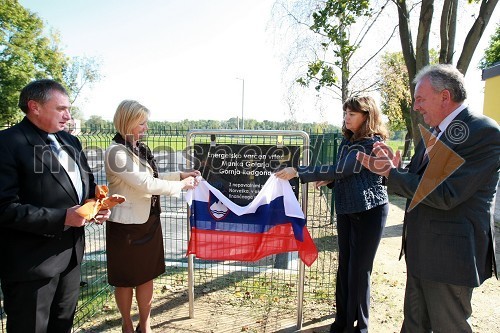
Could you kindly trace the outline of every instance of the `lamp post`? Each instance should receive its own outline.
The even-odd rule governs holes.
[[[244,129],[244,96],[245,86],[245,82],[244,78],[235,78],[242,81],[242,98],[241,113],[242,129]]]

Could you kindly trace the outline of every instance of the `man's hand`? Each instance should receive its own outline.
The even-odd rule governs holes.
[[[400,165],[401,159],[401,154],[399,150],[394,154],[391,148],[384,143],[380,142],[375,142],[372,152],[375,156],[369,155],[362,152],[357,152],[357,160],[360,161],[363,166],[374,173],[383,176],[388,177],[391,169],[395,168]]]
[[[109,218],[111,211],[110,209],[101,209],[91,221],[97,224],[101,224],[103,223]]]
[[[64,225],[67,226],[77,227],[81,227],[85,225],[88,221],[77,213],[76,210],[82,206],[78,205],[77,205],[67,209],[65,221]]]
[[[333,180],[325,180],[323,181],[316,181],[314,185],[316,189],[318,189],[323,186],[325,186],[333,182]]]
[[[275,176],[278,178],[285,180],[289,180],[295,177],[298,177],[298,174],[296,169],[292,167],[287,167],[275,173]]]
[[[101,209],[92,220],[87,220],[81,216],[76,211],[81,205],[77,205],[67,209],[66,217],[64,225],[68,226],[77,227],[81,227],[90,222],[93,222],[97,224],[101,224],[106,221],[109,217],[111,212],[109,209]]]

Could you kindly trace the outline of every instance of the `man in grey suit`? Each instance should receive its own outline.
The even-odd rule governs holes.
[[[407,268],[407,278],[404,306],[404,321],[400,332],[472,332],[469,321],[472,311],[471,301],[473,288],[479,286],[493,274],[498,275],[495,260],[494,224],[493,220],[495,197],[499,177],[500,157],[500,132],[497,123],[486,117],[474,114],[463,104],[466,98],[463,75],[453,66],[440,64],[423,68],[416,76],[415,99],[414,110],[422,114],[425,122],[433,128],[433,135],[421,127],[424,139],[419,142],[409,165],[405,169],[399,168],[399,154],[392,156],[388,147],[382,143],[375,148],[373,157],[359,152],[358,158],[366,168],[387,178],[387,185],[390,192],[407,198],[407,209],[404,217],[402,252],[405,256]]]

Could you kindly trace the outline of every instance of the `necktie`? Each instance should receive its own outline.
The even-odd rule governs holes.
[[[50,144],[51,149],[56,156],[68,175],[78,196],[79,201],[81,201],[83,196],[83,183],[82,185],[80,170],[77,164],[61,146],[54,135],[55,134],[49,134],[48,137]]]
[[[428,142],[427,143],[425,152],[422,160],[422,164],[426,163],[428,160],[428,156],[430,152],[438,140],[438,136],[441,131],[439,127],[435,127],[433,130]]]

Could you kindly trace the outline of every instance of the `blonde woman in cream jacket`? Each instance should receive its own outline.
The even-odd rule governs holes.
[[[119,104],[114,117],[114,123],[117,133],[105,154],[105,166],[110,194],[120,194],[126,197],[126,202],[113,208],[106,227],[108,283],[115,287],[115,299],[122,318],[122,333],[134,333],[134,327],[130,314],[134,287],[139,310],[139,323],[135,332],[150,333],[150,314],[153,291],[153,279],[165,272],[163,239],[160,220],[160,207],[159,196],[163,195],[179,197],[181,190],[193,189],[196,185],[195,177],[201,173],[196,171],[159,174],[155,159],[147,145],[141,141],[148,128],[147,124],[149,110],[136,101],[126,100]]]

